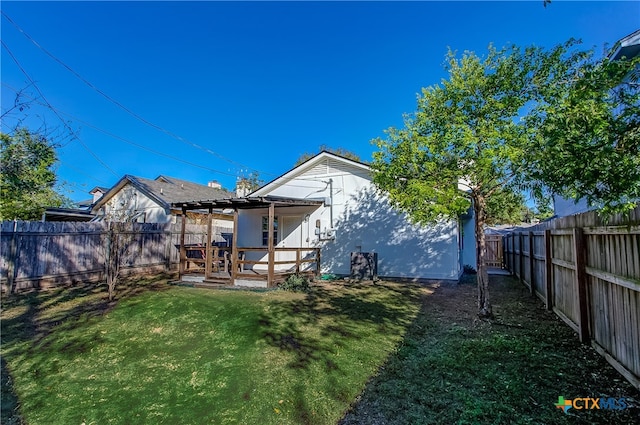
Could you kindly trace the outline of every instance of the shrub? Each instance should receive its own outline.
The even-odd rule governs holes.
[[[475,268],[473,266],[469,265],[464,265],[463,268],[464,273],[467,274],[475,274],[477,273]]]
[[[307,277],[303,275],[298,274],[294,274],[287,277],[287,279],[283,282],[278,285],[279,289],[290,291],[309,291],[309,281]]]

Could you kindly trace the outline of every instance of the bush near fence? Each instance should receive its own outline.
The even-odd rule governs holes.
[[[548,309],[552,310],[578,333],[582,342],[589,343],[632,384],[640,389],[640,204],[629,214],[606,218],[598,215],[595,211],[556,219],[525,229],[517,229],[503,238],[505,267],[534,293],[545,302]]]
[[[19,222],[6,221],[0,223],[0,289],[4,292],[16,292],[79,282],[97,282],[104,279],[104,271],[106,248],[106,234],[109,224],[102,222],[95,223],[67,222]],[[179,260],[180,224],[162,223],[126,223],[124,233],[131,236],[131,246],[122,262],[122,274],[127,275],[176,270]],[[187,224],[185,238],[185,244],[205,244],[207,225]],[[233,229],[225,228],[215,228],[214,233],[231,233]]]

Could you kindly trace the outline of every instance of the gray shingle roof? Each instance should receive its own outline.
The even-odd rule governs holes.
[[[168,211],[171,207],[171,203],[176,203],[203,200],[213,200],[233,197],[235,194],[222,189],[214,188],[204,185],[188,181],[162,175],[153,180],[130,175],[125,175],[99,200],[94,205],[92,209],[97,210],[113,196],[123,188],[126,184],[130,184],[146,195]]]
[[[163,201],[166,207],[170,207],[172,203],[193,201],[198,200],[212,200],[232,197],[234,194],[223,189],[213,188],[206,185],[199,184],[188,181],[166,176],[160,176],[153,180],[134,176],[128,176],[130,180],[142,190],[152,195],[159,200]]]

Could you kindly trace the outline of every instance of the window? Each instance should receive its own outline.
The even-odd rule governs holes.
[[[262,245],[267,247],[268,243],[268,216],[262,216]],[[274,236],[274,245],[278,243],[278,217],[274,217],[273,228]]]

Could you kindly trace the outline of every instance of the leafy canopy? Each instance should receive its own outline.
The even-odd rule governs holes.
[[[43,136],[32,133],[27,129],[22,128],[15,131],[12,135],[0,133],[0,220],[39,220],[46,207],[59,207],[71,202],[53,189],[56,183],[56,175],[53,168],[57,160],[54,146]]]
[[[640,66],[640,59],[612,61],[595,59],[592,52],[586,52],[578,66],[567,72],[564,83],[540,88],[544,99],[528,115],[528,124],[537,130],[528,164],[531,179],[541,182],[552,192],[570,199],[586,199],[589,205],[600,208],[604,214],[632,209],[640,196],[640,85],[630,77],[632,71]]]
[[[513,45],[499,50],[490,45],[488,53],[483,59],[471,52],[465,52],[459,60],[454,52],[449,51],[446,58],[446,67],[450,76],[440,84],[423,89],[415,114],[405,116],[405,127],[401,129],[391,128],[387,130],[387,138],[375,140],[379,151],[374,153],[374,182],[388,193],[392,202],[418,222],[430,222],[445,217],[455,217],[467,211],[471,204],[470,199],[482,205],[483,221],[510,221],[514,210],[520,211],[523,203],[521,192],[524,187],[521,175],[530,135],[520,116],[533,98],[533,80],[534,72],[543,54],[541,49],[532,47],[523,50]]]

